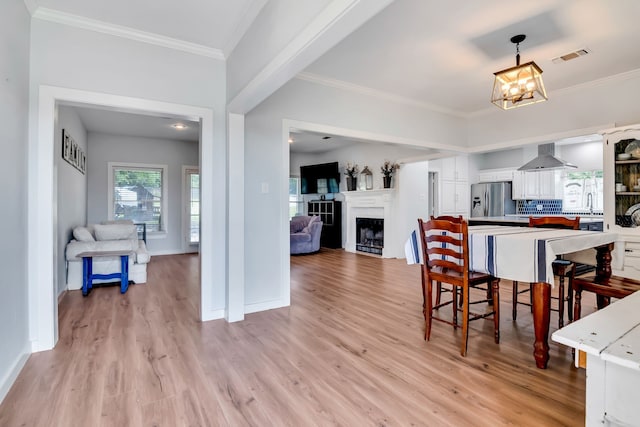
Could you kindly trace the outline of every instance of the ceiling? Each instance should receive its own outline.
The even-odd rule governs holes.
[[[199,142],[200,130],[199,123],[195,122],[166,117],[158,117],[107,110],[98,108],[82,107],[72,107],[77,113],[85,128],[89,132],[93,132],[138,137],[196,142]],[[172,126],[179,123],[185,125],[186,129],[177,129]]]
[[[415,152],[424,152],[420,155],[429,156],[437,151],[429,148],[417,146],[366,140],[331,134],[308,131],[295,130],[290,132],[290,142],[289,140],[290,153],[301,154],[320,154],[334,150],[345,148],[363,143],[368,143],[380,145],[393,145],[394,147],[411,149]]]
[[[360,86],[407,99],[441,111],[466,116],[488,109],[497,109],[489,103],[493,82],[493,73],[515,65],[515,47],[509,39],[516,34],[526,34],[527,38],[520,46],[522,62],[535,61],[543,70],[543,78],[550,100],[559,90],[640,68],[640,32],[638,28],[640,1],[634,0],[603,1],[599,0],[489,0],[477,1],[397,0],[304,70],[318,80],[335,81]],[[567,62],[554,64],[551,59],[587,47],[592,53]]]
[[[543,77],[550,99],[564,89],[640,69],[640,33],[637,22],[640,11],[640,0],[603,0],[485,0],[481,1],[455,0],[396,0],[309,66],[301,75],[317,82],[390,96],[394,99],[465,117],[496,109],[489,101],[495,72],[515,65],[515,47],[508,39],[523,32],[528,37],[520,46],[522,62],[534,60],[544,71]],[[206,46],[219,51],[226,58],[268,0],[198,0],[138,2],[126,0],[95,1],[77,0],[24,0],[31,11],[52,10]],[[294,150],[322,152],[331,143],[350,144],[347,138],[336,138],[321,145],[310,143],[319,136],[309,132],[309,137],[302,137]],[[553,63],[552,58],[583,48],[589,49],[589,54],[567,62]],[[96,132],[104,121],[86,113],[84,118]],[[544,103],[526,108],[543,108]],[[152,122],[146,122],[142,127],[149,129]],[[159,121],[160,129],[167,124]]]

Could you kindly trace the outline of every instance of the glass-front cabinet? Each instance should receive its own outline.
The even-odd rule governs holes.
[[[640,125],[632,125],[603,131],[604,143],[604,231],[618,233],[613,253],[612,266],[613,274],[640,280]]]
[[[614,208],[604,209],[610,213],[605,220],[610,231],[626,229],[624,232],[631,231],[627,229],[640,226],[640,127],[634,126],[614,129],[607,131],[604,136],[605,152],[609,154],[605,160],[605,164],[613,164],[613,168],[605,168],[605,206]],[[608,194],[610,202],[606,203]]]

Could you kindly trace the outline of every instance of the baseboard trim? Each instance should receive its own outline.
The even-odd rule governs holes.
[[[148,251],[151,256],[175,255],[179,255],[191,253],[192,252],[185,252],[181,249],[170,249],[168,250],[152,251]]]
[[[219,309],[221,310],[214,310],[204,313],[202,313],[202,321],[208,321],[215,320],[224,319],[224,313],[225,315],[224,309]]]
[[[245,304],[245,314],[247,314],[279,308],[287,307],[291,304],[282,299],[278,299],[264,302],[249,304]]]
[[[11,388],[27,361],[30,355],[27,348],[29,346],[25,346],[23,350],[18,356],[16,360],[13,365],[9,371],[0,381],[0,405]]]
[[[64,289],[58,296],[58,305],[60,305],[62,301],[63,301],[66,296],[68,292],[68,289]]]

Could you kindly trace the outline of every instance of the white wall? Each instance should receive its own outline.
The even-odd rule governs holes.
[[[167,221],[167,233],[164,238],[156,238],[148,234],[147,247],[151,254],[183,253],[182,224],[182,165],[198,165],[198,143],[194,142],[124,136],[90,132],[89,136],[88,177],[88,190],[87,219],[89,223],[98,223],[107,220],[108,204],[108,162],[140,163],[168,165],[166,181],[168,192],[168,211],[164,214]]]
[[[401,184],[398,188],[398,204],[396,212],[398,222],[396,229],[400,238],[395,240],[403,246],[410,233],[417,228],[417,218],[429,218],[428,205],[428,182],[429,162],[425,161],[423,162],[409,163],[402,166],[399,172],[399,181]]]
[[[577,167],[576,171],[603,170],[603,142],[588,142],[585,143],[556,146],[556,155],[560,158],[576,165]]]
[[[246,221],[245,260],[252,260],[246,264],[245,300],[247,304],[256,304],[285,299],[283,283],[288,280],[287,274],[289,238],[286,224],[288,217],[288,148],[283,130],[283,119],[295,120],[360,131],[383,136],[391,143],[400,142],[425,147],[436,146],[456,148],[452,143],[464,144],[466,140],[466,129],[463,119],[453,117],[410,106],[392,103],[371,97],[321,86],[305,81],[294,79],[245,116],[245,205],[248,219],[252,213],[259,213],[261,221]],[[270,193],[262,193],[263,183],[269,185]],[[264,246],[255,242],[269,242],[270,250],[265,250]]]
[[[495,151],[479,154],[474,154],[469,156],[471,162],[473,162],[478,170],[502,168],[518,168],[538,155],[537,145],[531,145],[522,147]],[[595,170],[603,168],[603,142],[591,142],[561,145],[556,145],[555,150],[555,155],[563,160],[568,161],[578,166],[577,171]],[[475,177],[470,176],[470,182]]]
[[[72,237],[73,228],[87,224],[87,175],[82,173],[62,158],[62,129],[65,129],[89,159],[87,147],[87,133],[74,107],[58,106],[58,117],[55,128],[54,145],[54,173],[57,179],[57,253],[56,257],[57,273],[57,294],[62,293],[66,288],[66,264],[65,251],[66,245]]]
[[[505,148],[510,145],[517,145],[521,143],[544,142],[551,142],[562,134],[567,137],[593,133],[601,126],[622,125],[632,124],[640,122],[640,104],[630,94],[640,93],[640,70],[598,82],[558,91],[549,91],[549,101],[534,105],[507,111],[497,110],[493,113],[476,116],[468,121],[468,138],[470,147],[486,147],[500,145]],[[587,132],[575,132],[581,129],[592,129]],[[551,134],[555,138],[548,138]]]
[[[27,242],[27,178],[28,100],[29,51],[30,17],[22,0],[3,0],[0,10],[0,145],[2,152],[0,159],[0,198],[4,207],[0,224],[0,268],[2,275],[0,286],[0,402],[5,396],[30,353],[30,345],[28,333]]]
[[[98,93],[118,95],[212,109],[214,113],[213,141],[208,141],[213,147],[211,180],[202,183],[202,198],[211,200],[215,198],[218,210],[213,214],[217,223],[226,223],[227,213],[226,197],[213,197],[220,192],[224,195],[227,182],[226,115],[226,68],[224,62],[210,58],[108,35],[34,19],[31,33],[30,114],[33,119],[30,125],[32,147],[38,146],[33,141],[38,130],[39,90],[41,85],[78,89]],[[212,259],[201,259],[203,264],[214,266],[216,278],[212,294],[204,297],[203,304],[213,310],[224,310],[226,294],[226,253],[219,249],[220,244],[215,243]],[[210,236],[210,237],[226,247],[226,235]]]
[[[258,73],[297,35],[302,31],[331,0],[272,0],[267,2],[228,59],[227,64],[229,72],[228,77],[228,94],[230,100]]]

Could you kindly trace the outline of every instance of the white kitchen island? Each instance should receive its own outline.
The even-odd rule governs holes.
[[[640,291],[639,291],[569,325],[553,333],[552,340],[576,349],[576,367],[580,358],[580,351],[586,353],[586,383],[585,426],[640,426]]]

